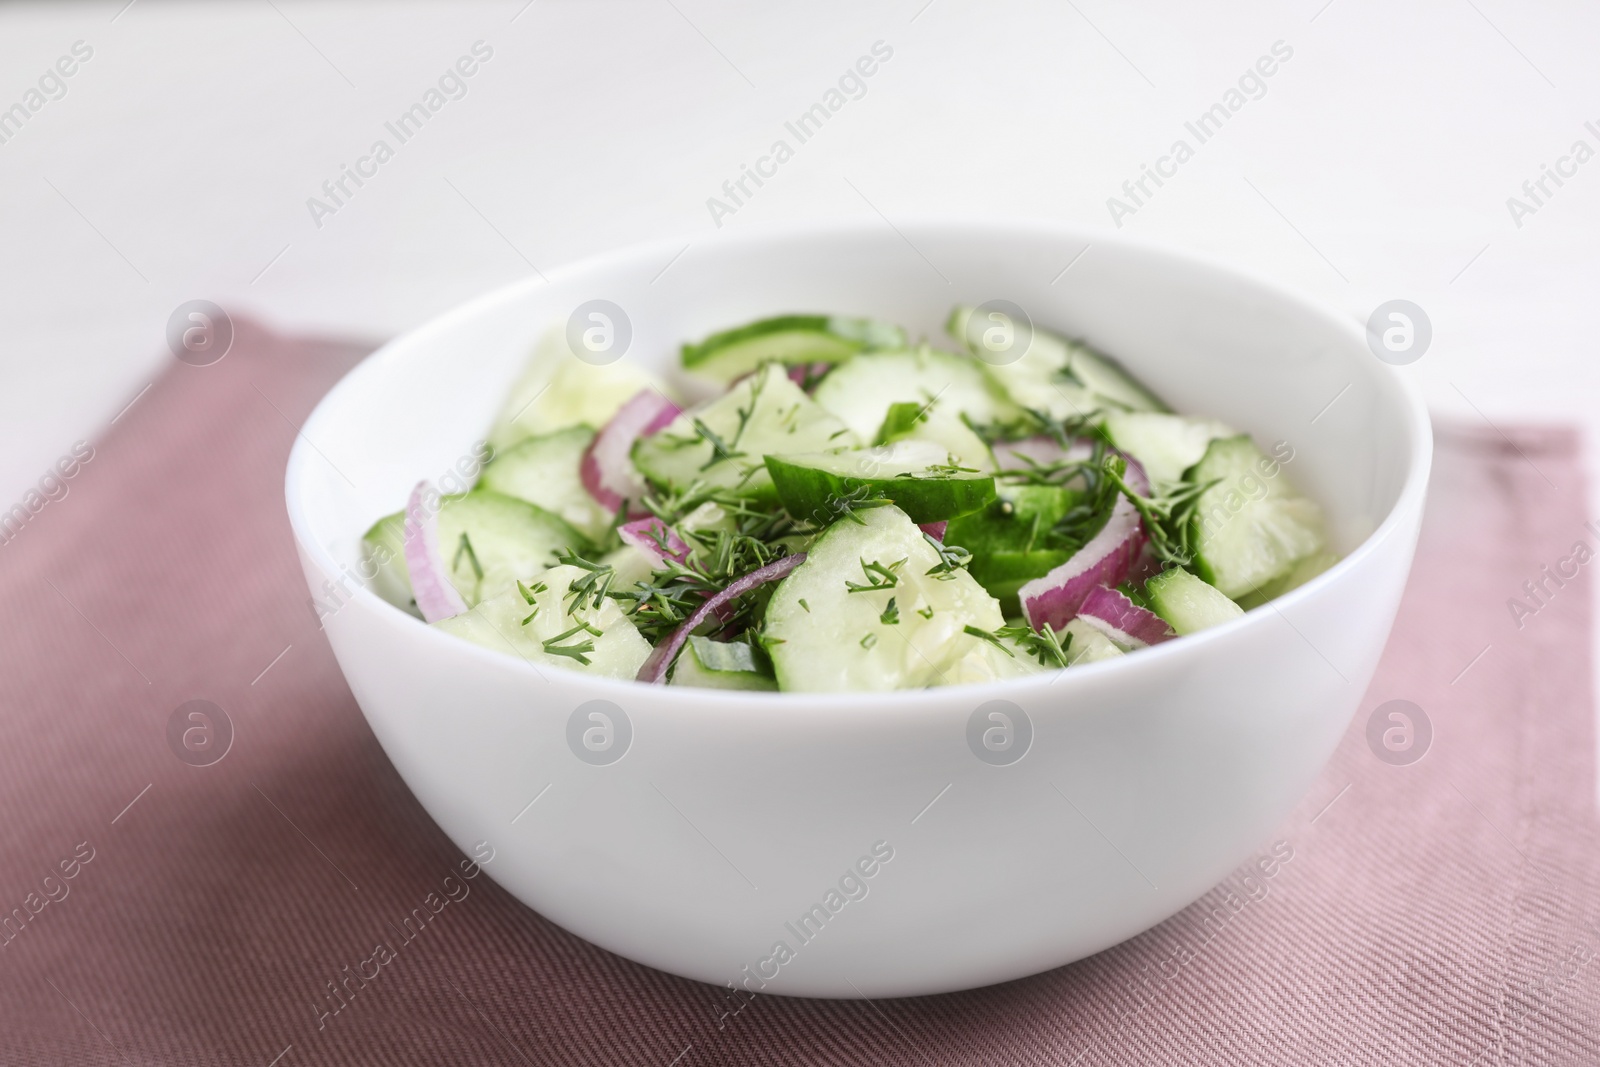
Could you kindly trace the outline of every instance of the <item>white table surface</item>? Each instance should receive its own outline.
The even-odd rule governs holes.
[[[1588,428],[1593,472],[1600,416],[1593,304],[1600,295],[1600,159],[1590,161],[1517,226],[1506,201],[1581,138],[1598,150],[1600,8],[1575,2],[1306,0],[1222,4],[925,0],[746,5],[698,0],[413,4],[265,2],[203,5],[113,2],[0,7],[0,110],[16,102],[78,40],[94,53],[0,150],[0,508],[17,499],[77,437],[92,438],[165,367],[164,323],[176,305],[199,296],[284,329],[383,338],[530,271],[641,239],[713,230],[706,202],[880,39],[894,54],[849,104],[725,225],[784,219],[934,213],[1027,215],[1111,229],[1107,202],[1279,40],[1294,51],[1252,99],[1123,226],[1127,232],[1192,248],[1282,279],[1363,320],[1378,303],[1400,296],[1423,306],[1434,324],[1432,349],[1410,368],[1437,412],[1483,421],[1563,420]],[[494,54],[447,105],[333,216],[316,225],[306,203],[480,39]]]

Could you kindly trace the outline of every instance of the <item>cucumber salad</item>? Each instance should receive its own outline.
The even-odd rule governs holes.
[[[957,306],[947,321],[948,342],[911,344],[901,327],[869,319],[789,314],[730,329],[681,348],[682,381],[698,403],[628,363],[597,365],[573,357],[559,331],[540,347],[464,477],[417,484],[406,507],[376,522],[363,539],[374,591],[442,630],[535,664],[648,683],[779,691],[876,691],[1002,680],[1102,661],[1218,625],[1310,579],[1332,565],[1318,505],[1293,490],[1283,469],[1294,453],[1284,442],[1263,450],[1249,435],[1211,419],[1173,413],[1151,389],[1088,345],[1031,326],[1020,358],[996,359],[990,331],[1014,328],[1004,313]]]

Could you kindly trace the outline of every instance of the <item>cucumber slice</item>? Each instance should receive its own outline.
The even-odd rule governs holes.
[[[1174,485],[1182,480],[1184,472],[1203,457],[1210,442],[1215,439],[1235,436],[1238,432],[1216,420],[1193,418],[1158,412],[1113,412],[1107,415],[1104,428],[1114,446],[1137,459],[1153,482],[1164,487]]]
[[[926,423],[929,413],[929,405],[912,401],[910,402],[896,402],[890,405],[876,439],[875,444],[883,445],[910,436],[918,427]]]
[[[1152,577],[1145,582],[1145,595],[1152,610],[1171,626],[1176,635],[1187,635],[1241,616],[1245,611],[1221,592],[1193,574],[1179,568],[1171,568]]]
[[[817,402],[840,418],[864,440],[874,439],[894,403],[931,404],[952,417],[965,416],[976,423],[983,424],[1011,419],[1020,414],[988,377],[978,362],[958,354],[923,347],[915,350],[872,352],[834,369],[818,386],[814,395]]]
[[[636,443],[633,453],[635,464],[652,482],[682,489],[696,482],[760,501],[774,501],[776,494],[764,463],[764,456],[816,452],[824,449],[859,446],[861,439],[788,379],[781,365],[772,362],[706,404],[684,413],[661,431]]]
[[[1078,492],[1053,486],[1024,486],[1000,484],[996,486],[1000,498],[978,512],[951,520],[944,536],[945,543],[966,548],[974,554],[968,571],[992,595],[999,599],[1008,616],[1021,613],[1017,595],[1022,585],[1049,572],[1070,557],[1070,551],[1040,547],[1043,538],[1079,498]]]
[[[776,680],[758,659],[754,648],[745,642],[719,642],[696,635],[689,637],[687,646],[676,660],[670,684],[722,689],[772,691],[778,688]]]
[[[930,405],[913,402],[898,402],[891,405],[875,442],[879,444],[891,444],[903,440],[927,441],[939,446],[962,465],[985,471],[995,469],[994,457],[988,445],[960,417],[939,404]]]
[[[612,589],[619,591],[632,589],[637,583],[650,581],[655,569],[655,561],[638,548],[631,545],[624,545],[600,557],[598,562],[610,566],[613,572]]]
[[[440,550],[451,581],[470,607],[514,587],[516,580],[536,573],[554,564],[558,553],[565,549],[584,551],[589,546],[586,538],[563,519],[531,503],[484,489],[477,489],[470,493],[443,497],[437,520]],[[414,610],[410,580],[403,554],[404,512],[381,518],[362,538],[369,566],[378,568],[372,588],[390,602],[407,610]]]
[[[614,599],[603,598],[597,608],[589,599],[574,613],[570,585],[591,573],[575,566],[558,566],[525,575],[520,590],[516,585],[485,600],[467,612],[432,624],[438,628],[483,646],[523,658],[541,669],[555,667],[611,678],[633,679],[650,653],[650,646]],[[599,634],[583,628],[585,623]]]
[[[964,546],[979,557],[998,552],[1026,552],[1035,548],[1045,534],[1063,518],[1082,494],[1056,486],[1001,484],[996,485],[998,498],[981,510],[951,520],[944,538],[945,543]]]
[[[1304,584],[1330,568],[1340,560],[1338,555],[1324,550],[1299,561],[1289,573],[1255,591],[1241,596],[1237,602],[1245,611],[1274,599]]]
[[[726,384],[758,368],[761,364],[774,361],[788,365],[843,362],[862,350],[902,347],[907,343],[902,328],[870,319],[815,315],[785,315],[762,320],[712,335],[697,345],[685,344],[682,349],[682,366],[695,375]]]
[[[1100,411],[1121,410],[1168,411],[1166,405],[1120,365],[1081,342],[1072,341],[1034,325],[1028,347],[1021,357],[1005,363],[983,363],[986,370],[1017,404],[1030,409],[1041,410],[1058,419],[1091,416]],[[946,331],[982,362],[985,355],[984,332],[993,327],[993,312],[980,317],[971,306],[955,307],[946,323]]]
[[[1046,574],[1069,559],[1072,553],[1066,550],[1041,549],[1028,551],[1000,551],[974,557],[968,571],[990,594],[998,599],[1004,612],[1010,615],[1022,614],[1018,594],[1023,585]]]
[[[580,424],[598,430],[614,415],[623,403],[645,387],[665,388],[654,377],[626,360],[604,365],[594,365],[578,359],[569,349],[563,329],[552,329],[539,343],[522,377],[513,386],[491,432],[489,442],[497,451],[506,449],[529,437],[545,435]]]
[[[499,454],[483,468],[479,486],[535,504],[559,516],[593,540],[603,536],[614,518],[585,488],[579,475],[579,465],[584,451],[594,439],[595,432],[587,427],[575,426],[555,433],[527,439]]]
[[[956,662],[949,673],[949,684],[976,684],[1006,680],[1041,673],[1049,669],[1031,654],[1009,638],[1001,637],[998,642],[1004,649],[986,641]]]
[[[584,551],[588,541],[566,521],[532,504],[486,490],[478,490],[458,497],[446,498],[438,517],[439,544],[450,579],[469,606],[513,588],[516,580],[553,565],[561,550]]]
[[[405,515],[403,511],[378,519],[362,536],[363,574],[371,574],[368,587],[384,601],[421,617],[413,597],[407,565],[404,558],[404,529]]]
[[[1101,632],[1080,619],[1075,618],[1067,623],[1063,631],[1063,640],[1070,639],[1067,649],[1067,659],[1070,667],[1119,657],[1126,654]]]
[[[953,666],[984,641],[965,632],[967,625],[992,632],[1004,623],[999,606],[963,569],[928,574],[941,563],[939,554],[908,516],[894,506],[864,510],[827,528],[812,545],[805,561],[778,585],[766,609],[763,642],[773,662],[780,689],[791,691],[882,691],[953,683]],[[879,564],[892,578],[866,567]],[[874,587],[851,592],[852,585]]]
[[[1194,484],[1217,482],[1197,499],[1192,538],[1195,544],[1198,575],[1232,599],[1257,590],[1289,573],[1297,562],[1324,549],[1321,510],[1314,502],[1293,493],[1282,473],[1280,463],[1262,454],[1247,434],[1212,441],[1202,459],[1185,476]]]
[[[916,523],[929,523],[976,511],[995,498],[994,476],[949,465],[949,456],[940,446],[924,441],[904,441],[894,444],[860,450],[767,457],[766,463],[781,503],[792,516],[824,523],[839,515],[841,500],[887,497]]]
[[[990,324],[974,315],[975,308],[957,306],[946,323],[946,331],[976,357],[976,364],[1016,405],[1030,410],[1043,412],[1058,420],[1092,417],[1104,407],[1103,402],[1081,385],[1065,377],[1067,361],[1059,350],[1043,344],[1031,344],[1022,356],[1010,362],[991,364],[984,361],[983,332]]]
[[[1170,411],[1165,403],[1112,358],[1098,352],[1081,342],[1071,341],[1053,334],[1035,330],[1035,345],[1043,342],[1048,346],[1059,346],[1065,357],[1067,374],[1092,393],[1128,410],[1162,412]]]

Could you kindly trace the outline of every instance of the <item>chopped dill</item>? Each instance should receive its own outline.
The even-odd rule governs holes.
[[[847,592],[852,593],[890,589],[898,585],[898,570],[905,564],[906,559],[902,559],[886,566],[879,561],[868,562],[861,558],[860,563],[867,582],[861,583],[845,580]]]

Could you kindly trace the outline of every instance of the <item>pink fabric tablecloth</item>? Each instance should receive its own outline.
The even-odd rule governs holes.
[[[361,718],[309,608],[282,505],[282,471],[297,425],[362,347],[278,336],[241,322],[233,352],[210,368],[176,365],[92,444],[93,453],[0,549],[0,916],[0,1064],[751,1064],[1597,1064],[1600,1054],[1600,842],[1594,806],[1589,568],[1573,551],[1600,541],[1587,526],[1575,436],[1562,430],[1444,429],[1417,566],[1384,662],[1331,766],[1277,833],[1279,861],[1270,879],[1233,878],[1157,929],[1077,965],[981,991],[903,1001],[827,1002],[760,997],[741,1008],[721,990],[631,964],[559,930],[481,876],[470,881],[339,1014],[325,1017],[327,991],[462,861],[406,790]],[[1415,702],[1433,725],[1428,754],[1406,767],[1380,761],[1366,739],[1369,713],[1395,698]],[[174,710],[191,699],[214,702],[233,729],[225,758],[206,767],[180,761],[167,739]],[[1558,586],[1540,568],[1578,572]]]

